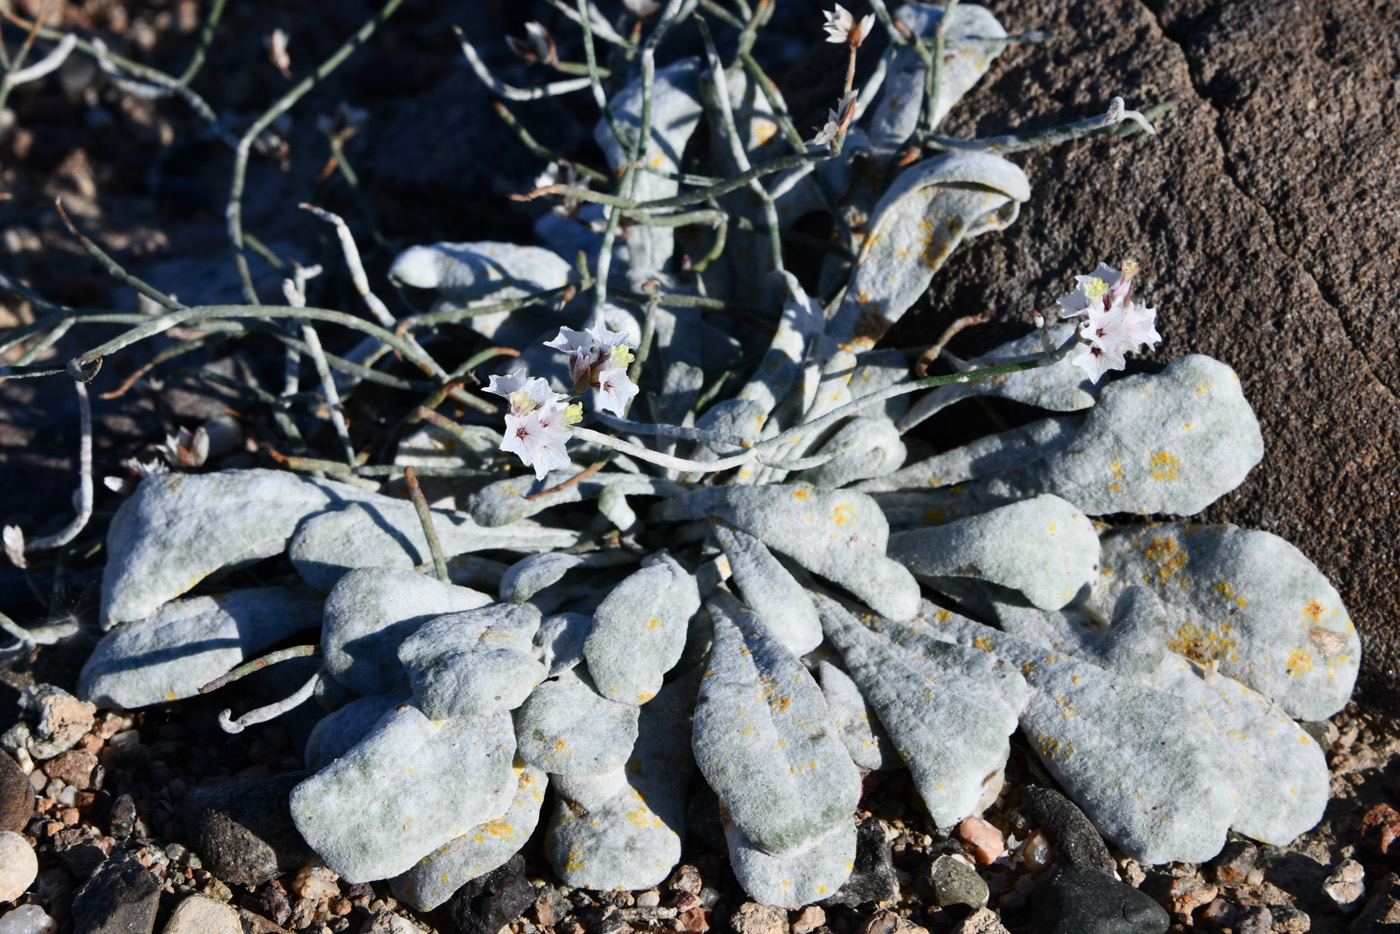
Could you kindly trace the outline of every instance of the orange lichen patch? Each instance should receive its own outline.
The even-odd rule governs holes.
[[[1058,530],[1057,523],[1050,523],[1048,531],[1053,534]]]
[[[972,643],[973,647],[984,652],[992,653],[994,646],[993,641],[984,636],[977,636]]]
[[[1194,423],[1188,422],[1183,425],[1184,429],[1189,431],[1194,427]]]
[[[799,488],[794,491],[794,497],[800,501],[806,501],[811,495],[809,490]]]
[[[1159,583],[1164,585],[1183,570],[1187,562],[1187,556],[1175,539],[1162,536],[1152,538],[1143,550],[1143,555],[1149,565],[1149,570],[1144,576],[1144,582],[1151,585],[1154,571]],[[1183,588],[1186,581],[1182,581]]]
[[[645,627],[648,631],[653,630],[663,625],[663,622],[660,617],[653,617],[647,622]]]
[[[1285,668],[1291,677],[1300,677],[1313,669],[1313,660],[1311,654],[1304,649],[1300,648],[1291,651]]]
[[[1229,637],[1232,628],[1227,624],[1220,626],[1218,630],[1204,628],[1189,619],[1176,630],[1174,639],[1169,640],[1167,646],[1171,650],[1203,665],[1212,660],[1225,657],[1238,644]]]
[[[554,744],[554,749],[557,751],[561,751],[566,748],[567,744],[566,741],[561,738],[556,740]]]
[[[515,835],[515,829],[512,824],[502,819],[498,819],[480,825],[479,830],[482,834],[487,834],[500,838],[507,838]]]
[[[837,526],[843,526],[849,523],[854,517],[854,509],[850,504],[844,503],[837,506],[833,511],[831,515],[831,519]]]
[[[1178,458],[1165,451],[1159,451],[1150,459],[1151,473],[1153,479],[1159,481],[1172,481],[1179,478],[1181,464]]]
[[[1325,611],[1325,606],[1314,597],[1306,605],[1303,610],[1303,614],[1305,618],[1305,624],[1315,627],[1320,621],[1321,617]]]
[[[1040,733],[1036,738],[1042,754],[1047,759],[1054,759],[1058,756],[1063,759],[1068,759],[1072,754],[1074,745],[1067,743],[1062,747],[1058,739]]]
[[[566,870],[573,872],[580,871],[585,868],[586,862],[578,851],[577,847],[572,847],[566,862]]]
[[[941,623],[946,623],[951,617],[951,612],[946,609],[939,609],[935,614],[935,619]]]
[[[1243,598],[1237,596],[1233,585],[1225,581],[1220,581],[1210,589],[1227,601],[1234,601],[1239,607],[1243,607],[1247,605],[1247,601]]]
[[[790,697],[784,696],[770,700],[770,707],[778,713],[785,713],[789,708],[791,701]]]
[[[639,705],[645,703],[650,700],[655,696],[654,692],[639,692],[637,695],[637,704]]]

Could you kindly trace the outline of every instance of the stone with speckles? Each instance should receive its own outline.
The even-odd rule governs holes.
[[[504,710],[488,717],[460,717],[434,723],[416,707],[405,704],[385,715],[371,735],[291,791],[291,818],[306,842],[347,882],[370,882],[400,875],[438,847],[505,813],[518,789],[517,775],[512,767],[516,745],[511,715]]]
[[[975,516],[932,527],[895,533],[890,538],[889,555],[921,578],[970,577],[1018,590],[1035,606],[1049,610],[1061,608],[1072,601],[1082,588],[1094,581],[1099,557],[1099,539],[1090,520],[1072,504],[1055,496],[1041,495]]]
[[[1290,717],[1310,721],[1323,720],[1342,709],[1350,695],[1360,666],[1360,638],[1337,591],[1297,547],[1272,534],[1225,525],[1196,526],[1172,523],[1114,530],[1103,537],[1103,572],[1095,593],[1095,603],[1112,601],[1126,586],[1146,585],[1162,600],[1168,621],[1168,647],[1202,664],[1216,659],[1220,671],[1280,704]]]
[[[584,656],[597,689],[604,697],[639,706],[652,698],[661,689],[663,676],[678,662],[685,647],[690,619],[701,604],[695,576],[664,552],[644,561],[644,566],[615,586],[594,612],[594,624],[584,643]]]
[[[860,797],[860,777],[829,713],[819,687],[800,661],[786,649],[755,613],[717,595],[706,605],[714,622],[714,645],[701,686],[694,723],[693,744],[697,765],[718,796],[726,814],[756,846],[773,855],[789,855],[806,850],[813,842],[850,818]]]
[[[949,829],[977,810],[987,782],[998,781],[1010,753],[1009,739],[1026,698],[1025,680],[1014,668],[978,651],[945,644],[926,645],[917,655],[898,644],[893,637],[875,633],[834,600],[818,596],[818,607],[828,638],[840,650],[853,680],[860,686],[907,765],[931,816],[940,828]]]
[[[446,901],[465,883],[504,864],[522,848],[537,826],[548,778],[544,772],[516,760],[514,768],[517,779],[516,793],[504,815],[476,827],[435,850],[410,869],[392,880],[391,887],[397,897],[411,904],[420,911],[430,911]]]

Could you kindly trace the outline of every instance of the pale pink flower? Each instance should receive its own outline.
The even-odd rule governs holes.
[[[1128,261],[1121,272],[1101,263],[1090,276],[1076,276],[1077,286],[1073,292],[1057,300],[1064,318],[1081,317],[1079,338],[1083,345],[1072,362],[1086,371],[1094,383],[1107,371],[1125,369],[1125,354],[1139,352],[1144,344],[1151,350],[1161,338],[1155,328],[1156,310],[1129,300],[1132,279],[1138,268],[1137,262]]]
[[[847,44],[853,47],[858,47],[870,33],[874,23],[875,17],[873,13],[865,16],[857,23],[851,13],[838,3],[832,11],[822,11],[825,21],[823,28],[827,33],[827,41],[832,43]]]
[[[602,408],[621,416],[625,414],[626,404],[639,390],[627,375],[626,367],[634,358],[623,334],[598,326],[581,332],[561,326],[558,337],[544,344],[568,355],[574,395],[581,394],[590,387],[599,389],[603,395]]]

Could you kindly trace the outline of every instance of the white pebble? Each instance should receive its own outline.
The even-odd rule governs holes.
[[[21,896],[34,881],[38,871],[37,858],[33,849],[25,838],[18,834],[8,831],[0,831],[0,902],[12,902]]]
[[[0,917],[0,934],[52,934],[57,931],[58,926],[56,921],[44,912],[39,905],[30,904],[18,907]]]
[[[241,934],[242,928],[237,910],[215,899],[202,895],[191,895],[179,904],[172,913],[163,934]]]

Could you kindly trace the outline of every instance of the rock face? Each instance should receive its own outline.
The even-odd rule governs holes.
[[[1004,113],[1017,113],[1022,129],[1042,128],[1102,112],[1113,93],[1141,109],[1179,95],[1179,106],[1158,120],[1159,136],[1093,141],[1014,156],[1029,177],[1034,195],[1006,233],[973,241],[954,254],[933,282],[925,311],[899,330],[910,344],[934,339],[965,308],[990,309],[1004,325],[965,332],[950,348],[960,354],[979,353],[1023,331],[1025,314],[1066,291],[1076,275],[1130,256],[1142,263],[1137,296],[1160,309],[1158,361],[1185,353],[1206,353],[1234,367],[1262,425],[1266,457],[1238,491],[1209,508],[1201,519],[1271,532],[1292,542],[1334,582],[1366,641],[1361,688],[1375,699],[1396,697],[1400,634],[1387,626],[1400,612],[1400,562],[1395,561],[1400,519],[1400,434],[1385,429],[1400,422],[1400,316],[1395,315],[1400,220],[1394,212],[1400,180],[1389,168],[1400,145],[1400,127],[1383,116],[1400,16],[1394,7],[1355,0],[1208,4],[1195,0],[1160,0],[1123,4],[1076,0],[1045,0],[1030,7],[1007,0],[985,3],[1010,30],[1048,29],[1055,42],[1012,46],[942,127],[958,137],[999,131]]]

